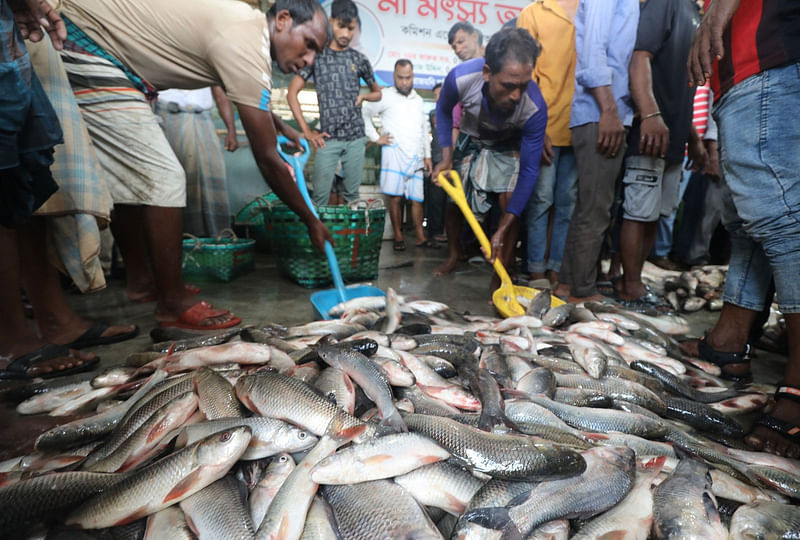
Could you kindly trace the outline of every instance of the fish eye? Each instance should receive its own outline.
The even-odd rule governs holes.
[[[288,456],[282,455],[278,460],[279,463],[284,463],[288,461]]]
[[[233,434],[229,431],[225,431],[220,434],[219,439],[222,442],[226,442],[231,439],[232,435]]]
[[[298,433],[298,438],[302,440],[306,438],[307,438],[307,433],[303,431],[302,431]]]

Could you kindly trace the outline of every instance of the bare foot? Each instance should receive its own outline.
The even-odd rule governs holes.
[[[433,275],[438,276],[443,276],[452,273],[458,265],[458,258],[449,257],[445,262],[438,266],[433,270]]]
[[[571,286],[567,284],[559,283],[553,291],[552,294],[559,297],[569,297],[571,294]]]
[[[545,273],[543,272],[531,272],[529,275],[529,280],[532,281],[543,279],[545,279]]]
[[[716,351],[724,353],[743,353],[745,347],[738,343],[732,345],[725,342],[724,340],[720,341],[714,338],[714,334],[712,333],[706,337],[708,344]],[[750,372],[750,366],[749,362],[740,362],[719,366],[724,375],[739,377],[749,376]],[[683,354],[695,358],[700,358],[699,347],[699,338],[685,341],[679,343],[679,347]]]
[[[800,458],[800,444],[782,436],[779,432],[765,426],[757,425],[749,435],[745,437],[745,444],[758,451],[764,451],[777,455],[792,458]],[[775,409],[769,415],[796,427],[800,418],[800,403],[784,398],[777,401]]]

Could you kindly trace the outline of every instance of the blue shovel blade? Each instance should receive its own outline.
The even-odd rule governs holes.
[[[329,316],[329,311],[335,306],[342,302],[338,289],[329,289],[316,292],[311,294],[310,300],[318,316],[324,319],[331,319],[335,317]],[[355,286],[345,287],[345,300],[351,300],[356,298],[372,296],[385,296],[385,293],[377,287],[365,285],[359,285]]]

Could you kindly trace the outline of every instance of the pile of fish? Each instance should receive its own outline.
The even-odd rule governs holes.
[[[464,315],[436,301],[408,301],[390,290],[385,298],[359,298],[333,308],[338,319],[286,327],[275,324],[252,326],[201,337],[153,336],[167,340],[84,383],[52,387],[17,404],[19,414],[81,415],[40,435],[33,453],[0,463],[0,527],[4,538],[403,539],[594,538],[799,538],[800,461],[746,450],[740,443],[749,421],[769,402],[765,385],[734,387],[720,379],[717,367],[682,355],[674,336],[688,333],[686,322],[676,316],[653,317],[598,303],[552,307],[546,291],[531,300],[524,316],[501,319]]]
[[[727,272],[727,266],[711,265],[696,267],[691,270],[682,272],[663,269],[647,261],[642,272],[643,280],[657,292],[663,296],[673,309],[686,313],[698,311],[704,308],[716,312],[722,308],[722,298]]]

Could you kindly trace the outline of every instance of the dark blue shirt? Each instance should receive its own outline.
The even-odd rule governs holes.
[[[496,143],[508,143],[519,149],[520,159],[518,181],[505,211],[520,217],[538,179],[539,167],[544,143],[547,114],[546,104],[536,83],[532,81],[515,109],[505,117],[489,111],[487,96],[488,88],[481,75],[485,59],[479,58],[464,62],[451,70],[445,79],[436,108],[438,138],[441,147],[452,146],[453,109],[459,101],[462,105],[461,132],[481,140]]]

